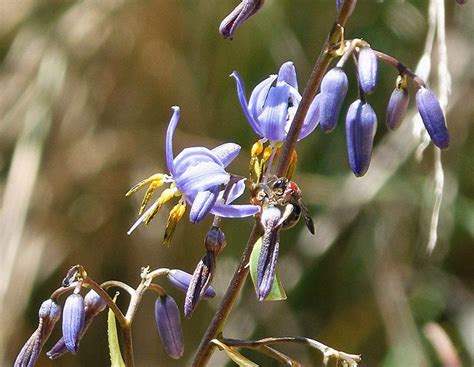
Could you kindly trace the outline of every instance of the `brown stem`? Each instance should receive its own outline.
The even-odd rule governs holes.
[[[202,339],[194,360],[192,366],[196,367],[201,366],[205,366],[211,357],[215,347],[210,341],[220,334],[240,292],[244,284],[249,272],[249,259],[255,243],[263,234],[261,226],[257,220],[256,220],[243,253],[237,269],[232,278],[221,303],[218,309],[210,323],[206,332]]]
[[[123,348],[124,360],[126,367],[133,367],[136,365],[134,364],[133,347],[132,336],[131,323],[129,323],[125,326],[121,328],[121,332],[123,343]]]
[[[286,176],[287,171],[289,166],[292,153],[294,151],[305,117],[316,94],[322,79],[328,68],[330,63],[334,57],[331,51],[337,43],[341,42],[343,28],[355,5],[356,0],[345,0],[342,6],[335,22],[330,32],[327,37],[322,49],[314,66],[303,93],[301,101],[298,107],[283,147],[278,166],[277,173],[278,177]]]
[[[387,63],[395,67],[401,75],[406,75],[419,87],[423,87],[425,86],[425,82],[417,75],[410,69],[403,64],[398,60],[391,56],[379,51],[375,50],[374,51],[374,52],[378,58]]]

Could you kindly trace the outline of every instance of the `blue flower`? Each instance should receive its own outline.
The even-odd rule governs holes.
[[[193,147],[185,149],[175,157],[173,153],[173,136],[179,120],[179,107],[173,106],[173,115],[168,126],[165,145],[167,166],[170,174],[156,174],[135,185],[126,195],[132,194],[145,185],[150,185],[142,204],[140,215],[156,189],[166,183],[170,184],[169,188],[164,190],[158,199],[150,206],[130,229],[129,234],[142,222],[148,223],[164,203],[175,197],[180,197],[180,201],[171,211],[168,220],[167,228],[174,229],[174,225],[180,220],[185,211],[186,203],[191,204],[190,217],[191,222],[196,223],[200,221],[209,213],[223,217],[238,218],[250,216],[256,214],[259,209],[256,205],[230,205],[230,203],[242,194],[245,188],[245,184],[243,179],[237,182],[231,190],[225,203],[223,199],[224,188],[229,182],[231,176],[225,169],[237,156],[240,150],[240,146],[233,143],[225,143],[211,150],[204,147]],[[165,242],[171,238],[172,232],[165,235]]]
[[[280,69],[278,75],[271,75],[266,79],[258,84],[252,91],[249,101],[247,102],[243,80],[235,70],[231,75],[236,80],[238,97],[244,113],[252,128],[260,137],[276,142],[285,140],[296,111],[301,100],[301,96],[298,90],[297,78],[295,68],[292,62],[285,62]],[[303,139],[313,131],[319,122],[319,99],[315,98],[312,103],[307,114],[298,140]]]

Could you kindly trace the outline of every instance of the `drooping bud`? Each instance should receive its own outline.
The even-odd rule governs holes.
[[[48,299],[42,303],[39,312],[39,323],[38,327],[25,344],[16,358],[14,365],[16,367],[31,367],[35,364],[42,349],[42,348],[49,337],[56,323],[59,319],[61,315],[61,307],[57,303],[50,299]]]
[[[96,316],[106,308],[106,303],[94,290],[90,290],[84,298],[85,317],[84,318],[84,326],[79,335],[79,340],[81,340],[83,336],[91,324],[95,316]],[[54,359],[58,358],[69,351],[65,344],[63,336],[56,343],[46,354],[50,359]]]
[[[78,293],[72,293],[66,300],[63,312],[62,329],[65,346],[68,350],[73,353],[77,352],[79,345],[79,340],[80,334],[84,326],[85,319],[84,300],[82,296]]]
[[[319,99],[319,116],[321,129],[325,132],[331,132],[336,126],[337,122],[348,87],[348,79],[343,69],[339,67],[335,67],[326,73],[321,83],[321,95]]]
[[[279,234],[281,226],[277,225],[281,217],[281,211],[275,207],[267,207],[262,211],[261,221],[264,231],[260,255],[259,256],[257,268],[257,279],[256,286],[257,296],[260,301],[263,301],[269,294],[272,288],[279,251]]]
[[[211,282],[215,272],[216,259],[215,254],[208,251],[198,264],[193,274],[186,294],[184,308],[184,315],[189,318],[200,300],[208,288]]]
[[[184,351],[184,342],[179,311],[178,307],[174,299],[170,295],[166,295],[158,298],[155,302],[155,319],[157,327],[162,343],[167,354],[174,359],[179,359],[182,355]]]
[[[167,277],[171,284],[177,289],[186,293],[187,292],[192,279],[192,275],[179,269],[173,269],[169,271]],[[216,293],[213,287],[209,286],[206,290],[203,295],[204,298],[211,298],[215,297]]]
[[[373,50],[370,47],[366,46],[361,48],[359,53],[358,60],[358,66],[359,82],[362,89],[366,94],[370,94],[375,90],[377,81],[378,68],[377,57]]]
[[[212,226],[209,230],[206,235],[205,241],[205,246],[206,250],[213,253],[217,256],[222,250],[226,245],[226,241],[224,232],[220,228],[216,226]]]
[[[386,123],[389,129],[393,130],[398,128],[402,123],[407,111],[409,100],[409,96],[408,91],[406,87],[406,83],[403,76],[399,76],[397,82],[397,86],[392,93],[388,103],[386,115]]]
[[[416,104],[426,129],[435,145],[442,149],[448,148],[449,144],[449,136],[444,115],[438,100],[432,91],[422,86],[417,92],[416,97]]]
[[[377,126],[377,118],[375,112],[369,104],[359,99],[350,105],[347,113],[346,122],[346,134],[349,163],[354,174],[359,177],[363,176],[367,171],[369,167],[371,158],[374,138]]]
[[[234,33],[238,27],[243,23],[251,16],[257,12],[263,4],[265,0],[243,0],[221,23],[219,28],[219,32],[223,35],[224,38],[232,38]]]

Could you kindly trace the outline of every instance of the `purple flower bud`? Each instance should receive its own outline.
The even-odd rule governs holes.
[[[370,94],[375,90],[377,81],[377,72],[378,70],[377,57],[374,52],[371,48],[366,46],[361,48],[359,53],[358,60],[358,66],[359,82],[362,89],[366,94]]]
[[[207,232],[205,240],[205,244],[206,250],[212,252],[217,256],[226,245],[225,235],[223,231],[218,227],[216,226],[212,226],[208,232]]]
[[[343,69],[339,67],[335,67],[326,73],[321,83],[321,91],[319,101],[319,118],[321,127],[323,131],[328,132],[332,131],[336,126],[337,122],[342,106],[345,97],[348,89],[348,79]]]
[[[39,312],[39,323],[38,327],[25,344],[18,355],[14,364],[15,367],[31,367],[35,364],[43,346],[49,337],[56,323],[59,319],[61,315],[61,307],[50,298],[42,303]]]
[[[192,279],[192,275],[179,269],[171,269],[168,274],[168,279],[173,286],[179,290],[186,293],[188,289]],[[204,298],[212,298],[216,296],[216,292],[212,286],[209,286],[206,290],[203,295]]]
[[[243,0],[221,23],[219,28],[219,32],[223,35],[224,38],[232,38],[233,35],[237,28],[260,9],[264,2],[264,0]]]
[[[387,108],[386,117],[386,123],[389,129],[393,130],[398,128],[402,123],[407,111],[409,100],[409,96],[407,88],[395,88],[390,97]]]
[[[421,86],[416,95],[416,104],[426,129],[435,145],[442,149],[448,148],[449,144],[449,136],[443,112],[438,100],[431,90]]]
[[[76,293],[72,293],[66,300],[63,312],[62,331],[65,345],[68,350],[73,353],[77,352],[79,345],[79,340],[80,334],[84,326],[85,319],[84,300],[80,294]]]
[[[84,298],[84,310],[85,308],[84,326],[81,331],[79,335],[79,340],[81,340],[83,336],[91,324],[95,316],[106,308],[106,303],[94,290],[90,290]],[[50,359],[54,359],[58,358],[69,351],[65,344],[63,336],[56,343],[46,354]]]
[[[184,349],[184,343],[181,324],[180,316],[178,307],[174,299],[171,296],[167,295],[157,299],[155,303],[155,319],[161,340],[166,352],[171,358],[178,359],[182,356]]]
[[[261,218],[261,222],[264,229],[264,233],[262,241],[261,251],[259,257],[257,267],[257,296],[260,301],[263,301],[271,291],[275,274],[277,261],[279,252],[279,236],[281,225],[276,225],[279,223],[282,213],[277,207],[268,207],[263,210]]]
[[[358,99],[349,106],[346,118],[346,134],[349,163],[354,174],[358,177],[363,176],[367,171],[369,167],[371,158],[374,138],[377,126],[377,118],[375,112],[369,104]]]

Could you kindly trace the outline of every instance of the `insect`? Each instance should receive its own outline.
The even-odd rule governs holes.
[[[292,228],[299,220],[302,216],[309,231],[313,234],[315,233],[314,224],[309,211],[305,205],[302,198],[301,190],[295,182],[291,181],[284,177],[280,178],[276,178],[267,184],[269,185],[259,184],[254,192],[252,203],[264,206],[278,206],[283,210],[281,222],[281,228],[284,229]]]

